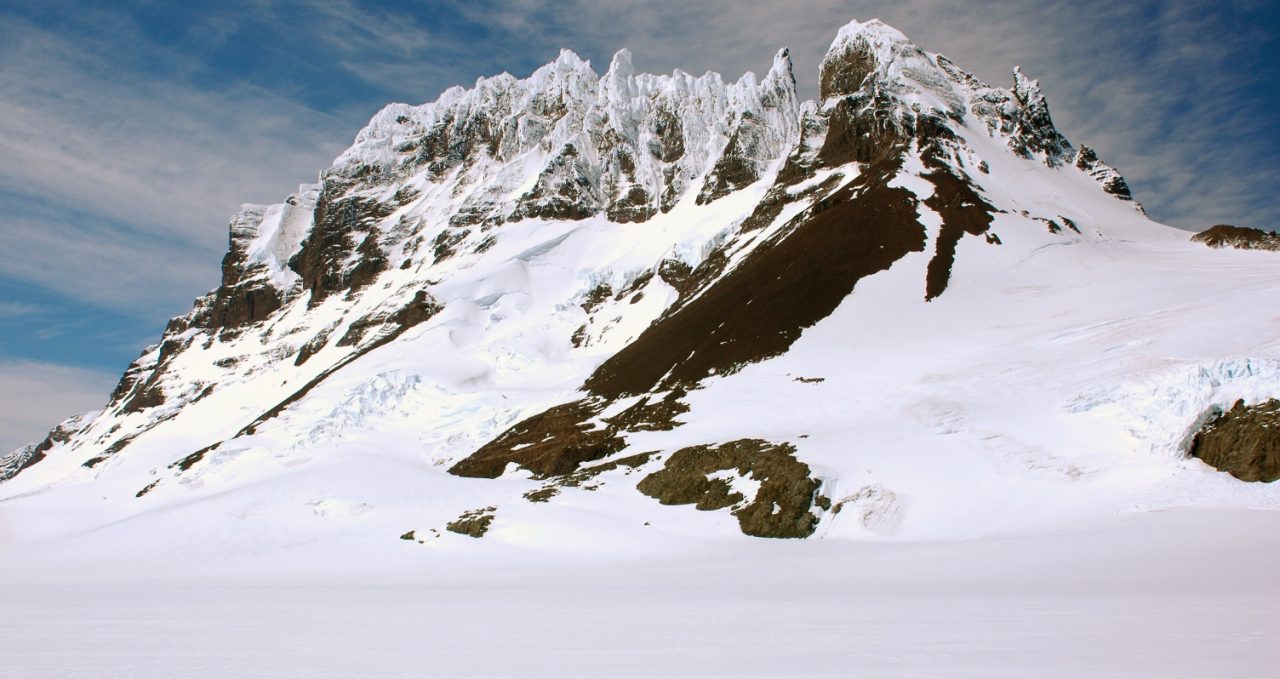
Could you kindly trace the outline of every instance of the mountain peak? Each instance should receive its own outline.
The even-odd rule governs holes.
[[[248,206],[234,218],[220,287],[203,297],[130,367],[102,413],[69,423],[42,443],[0,459],[0,480],[20,472],[18,492],[96,474],[125,512],[213,496],[288,467],[311,459],[356,460],[369,448],[390,449],[411,471],[443,466],[469,476],[502,475],[513,461],[546,481],[627,449],[648,461],[654,448],[632,446],[627,437],[677,431],[694,458],[718,450],[715,474],[753,459],[772,459],[797,485],[783,494],[798,503],[776,513],[765,505],[742,529],[752,535],[804,536],[835,513],[809,513],[819,482],[798,460],[811,453],[807,430],[783,421],[762,429],[689,394],[757,362],[783,361],[760,373],[760,398],[820,388],[808,371],[860,364],[845,352],[881,329],[867,304],[907,310],[927,329],[971,314],[934,315],[939,307],[974,303],[974,318],[1008,300],[1010,276],[1036,276],[1042,258],[1089,253],[1120,237],[1142,238],[1151,224],[1126,204],[1123,180],[1084,146],[1077,155],[1056,132],[1037,84],[1016,69],[1012,90],[989,87],[877,20],[842,27],[821,67],[823,101],[798,103],[789,49],[778,50],[764,78],[637,74],[629,50],[618,50],[602,77],[569,49],[525,79],[499,74],[417,106],[393,104],[379,112],[317,184],[274,206]],[[724,418],[736,440],[699,438],[676,417],[692,409],[698,417]],[[532,500],[500,485],[475,487],[503,511]],[[810,347],[824,335],[841,339],[800,363],[789,363],[803,333]],[[869,322],[842,327],[827,322],[839,307]],[[449,479],[433,471],[421,479],[451,495]],[[408,520],[420,513],[393,506],[388,521]],[[877,363],[900,346],[883,335]],[[440,500],[439,516],[471,509]],[[780,431],[779,445],[744,437]],[[371,447],[366,436],[398,431]],[[611,487],[626,488],[621,468]]]
[[[860,39],[869,43],[879,45],[886,45],[912,42],[905,34],[877,18],[874,18],[864,22],[853,20],[841,27],[838,31],[832,47],[851,41]]]
[[[868,76],[875,74],[889,75],[892,63],[925,56],[924,51],[917,47],[902,33],[877,19],[866,22],[853,21],[840,29],[820,64],[820,99],[824,101],[858,91]]]
[[[609,68],[601,80],[600,100],[614,107],[624,107],[636,94],[636,75],[632,60],[632,53],[624,48],[617,51],[612,58]]]
[[[584,60],[575,52],[571,49],[563,47],[560,51],[555,63],[568,66],[585,66],[589,63]]]
[[[1042,106],[1045,100],[1038,81],[1025,75],[1021,66],[1014,66],[1012,70],[1014,85],[1012,92],[1019,101],[1025,105]]]
[[[764,80],[765,82],[776,81],[790,81],[794,87],[795,82],[793,64],[789,48],[784,46],[776,53],[769,71],[766,75]]]
[[[612,76],[622,78],[631,78],[635,73],[633,62],[633,56],[630,50],[626,48],[622,48],[617,51],[612,58],[610,65],[606,74],[606,78]]]

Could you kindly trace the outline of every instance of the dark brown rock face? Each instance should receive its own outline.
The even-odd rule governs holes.
[[[699,510],[709,511],[732,507],[743,533],[755,537],[778,538],[803,538],[812,534],[819,520],[811,511],[820,483],[810,477],[810,467],[794,458],[795,449],[787,444],[775,444],[755,439],[744,439],[715,446],[697,446],[678,450],[667,459],[663,468],[644,478],[636,487],[639,491],[668,505],[692,504]],[[755,496],[749,499],[734,491],[727,480],[710,475],[729,470],[760,483]]]
[[[516,207],[508,217],[510,221],[531,218],[577,220],[588,218],[599,212],[602,201],[597,187],[592,183],[588,166],[582,161],[575,147],[570,143],[543,171],[534,187],[520,198]]]
[[[294,363],[295,366],[301,366],[328,344],[334,327],[330,327],[322,330],[301,346]]]
[[[455,533],[475,538],[483,537],[487,532],[495,517],[496,507],[491,506],[483,508],[466,511],[453,521],[446,524],[446,530]]]
[[[1271,482],[1280,479],[1280,400],[1273,399],[1257,405],[1247,405],[1241,400],[1236,402],[1232,408],[1209,422],[1196,434],[1189,452],[1191,456],[1198,458],[1218,470],[1226,472],[1243,481]]]
[[[407,150],[416,152],[410,163],[411,168],[426,165],[433,176],[440,177],[467,161],[474,151],[481,149],[497,149],[501,142],[502,128],[492,124],[486,115],[455,117],[451,113],[416,141],[416,148]]]
[[[755,182],[760,178],[760,168],[754,159],[759,154],[756,148],[763,133],[762,128],[764,124],[758,117],[746,111],[733,131],[724,151],[710,172],[702,190],[697,197],[697,204],[706,204]]]
[[[1015,82],[1012,92],[1017,105],[1017,115],[1012,121],[1014,127],[1010,147],[1018,154],[1029,157],[1034,153],[1042,153],[1050,166],[1058,165],[1069,151],[1070,145],[1057,129],[1051,118],[1046,100],[1035,82],[1025,78],[1020,71],[1015,69]]]
[[[1259,229],[1226,225],[1216,225],[1191,237],[1191,241],[1205,244],[1213,248],[1222,248],[1229,247],[1238,249],[1255,250],[1280,251],[1280,235],[1273,231],[1267,232]]]
[[[260,277],[267,271],[264,264],[247,265],[243,242],[238,242],[233,235],[229,249],[222,262],[222,284],[213,294],[213,298],[206,312],[197,316],[195,326],[212,329],[233,328],[261,321],[280,308],[284,301],[281,292]]]
[[[606,211],[607,217],[612,221],[622,223],[646,221],[658,212],[651,204],[649,193],[642,187],[636,184],[631,184],[610,203]]]
[[[300,251],[291,258],[288,265],[302,278],[304,290],[311,292],[310,303],[313,307],[331,294],[360,288],[371,282],[375,276],[390,267],[377,242],[377,235],[372,226],[392,213],[398,207],[393,203],[384,204],[362,196],[341,196],[348,184],[330,177],[325,182],[315,208],[313,229],[302,244]],[[346,266],[347,256],[355,250],[360,256],[356,264],[350,267]]]
[[[911,132],[901,128],[896,119],[895,102],[884,94],[865,92],[846,97],[838,102],[828,117],[828,131],[818,156],[825,166],[838,166],[850,162],[871,163],[884,159],[891,154],[896,154],[898,145],[911,138]]]
[[[0,482],[13,478],[24,470],[44,460],[48,451],[53,446],[47,439],[39,444],[30,444],[22,448],[0,457]],[[44,446],[49,443],[48,447]]]
[[[621,451],[625,447],[624,432],[668,430],[676,426],[675,418],[689,408],[679,401],[686,393],[676,389],[663,398],[646,397],[620,413],[602,422],[594,421],[608,403],[600,399],[586,399],[553,407],[518,423],[468,457],[451,467],[448,472],[457,476],[495,478],[502,474],[508,465],[514,463],[542,478],[568,475],[579,469],[581,464],[607,457]]]
[[[674,163],[684,156],[685,152],[683,132],[683,125],[679,117],[668,109],[662,108],[657,111],[653,119],[650,130],[653,135],[648,147],[651,154],[663,163]]]
[[[684,295],[689,291],[692,285],[692,268],[687,264],[679,260],[671,259],[665,259],[659,264],[657,275],[680,294]]]
[[[172,359],[190,345],[191,339],[181,339],[174,337],[178,333],[166,332],[166,338],[161,342],[157,358],[153,366],[145,366],[135,362],[127,371],[113,394],[112,403],[123,401],[121,412],[137,412],[147,408],[157,407],[165,403],[165,396],[161,384],[165,371]]]
[[[1104,191],[1123,200],[1132,200],[1131,190],[1122,176],[1113,169],[1102,164],[1094,150],[1087,146],[1082,145],[1077,153],[1075,164],[1077,168],[1091,173],[1102,185]]]
[[[827,55],[820,67],[820,99],[826,100],[832,97],[850,94],[859,90],[867,76],[876,70],[878,63],[872,46],[864,39],[858,39],[849,43],[839,55]]]
[[[284,304],[284,292],[274,287],[267,278],[268,271],[264,263],[249,263],[248,249],[258,234],[258,229],[264,216],[260,210],[249,209],[236,216],[230,225],[228,250],[222,261],[222,276],[220,286],[210,294],[197,301],[197,308],[189,317],[189,326],[213,330],[232,330],[264,320]],[[184,329],[172,327],[166,330],[166,335],[179,332]]]
[[[266,283],[257,283],[219,288],[205,326],[211,329],[237,327],[262,321],[283,305],[283,299],[278,290]]]
[[[109,397],[109,403],[116,403],[128,396],[146,379],[154,365],[141,363],[140,359],[134,361],[126,370]]]
[[[583,462],[602,458],[622,450],[625,442],[612,430],[593,427],[589,420],[600,412],[604,404],[599,402],[578,401],[551,408],[517,424],[467,458],[454,465],[449,471],[457,476],[496,478],[501,475],[509,463],[515,463],[541,477],[570,474]]]
[[[992,221],[995,208],[979,195],[968,181],[958,176],[943,164],[926,160],[934,169],[923,177],[935,185],[935,190],[925,203],[942,217],[943,223],[937,241],[935,255],[928,265],[926,283],[926,299],[931,300],[942,294],[948,285],[958,243],[965,234],[976,236],[986,233]]]
[[[597,147],[600,154],[605,160],[605,174],[607,178],[603,190],[609,201],[605,211],[610,220],[621,223],[646,221],[658,211],[651,203],[651,197],[648,191],[639,184],[636,175],[636,164],[632,149],[616,130],[609,129],[600,139]]]
[[[588,391],[607,398],[693,384],[709,375],[734,371],[743,365],[783,353],[799,336],[801,331],[829,315],[862,278],[885,269],[907,253],[925,249],[925,229],[916,219],[916,198],[908,191],[886,185],[900,167],[897,162],[888,161],[868,168],[860,177],[796,218],[769,241],[756,249],[746,260],[691,301],[658,320],[630,344],[603,364],[585,383]]]

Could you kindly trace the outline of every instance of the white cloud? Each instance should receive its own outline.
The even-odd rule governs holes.
[[[23,317],[38,314],[43,310],[37,305],[13,301],[0,301],[0,317]]]
[[[23,361],[0,362],[0,455],[30,443],[41,441],[51,428],[67,417],[100,407],[104,404],[118,376],[102,372],[46,363]]]
[[[245,85],[220,89],[201,89],[176,78],[149,78],[124,64],[112,63],[70,40],[16,20],[0,19],[0,40],[5,67],[0,72],[0,142],[0,190],[67,206],[100,219],[127,223],[139,233],[120,235],[134,240],[151,235],[193,245],[192,256],[216,260],[225,246],[227,220],[242,202],[279,202],[301,183],[312,181],[356,131],[342,122],[267,91]],[[9,229],[8,214],[0,218]]]
[[[194,297],[217,285],[221,248],[205,248],[186,242],[130,233],[72,212],[36,208],[3,217],[2,222],[8,244],[0,250],[0,272],[57,293],[86,306],[112,309],[142,315],[159,315],[163,317],[185,313]],[[12,311],[35,311],[30,306],[19,304]]]

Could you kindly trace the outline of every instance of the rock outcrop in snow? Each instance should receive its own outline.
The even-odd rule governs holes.
[[[1197,432],[1189,452],[1213,467],[1244,481],[1272,482],[1280,479],[1280,400],[1271,399],[1262,404],[1248,405],[1242,400],[1237,401],[1230,410],[1221,413]]]
[[[1202,243],[1212,248],[1232,248],[1246,250],[1257,250],[1280,251],[1280,235],[1273,231],[1269,232],[1253,228],[1228,225],[1216,225],[1206,230],[1196,234],[1190,239],[1194,242]]]

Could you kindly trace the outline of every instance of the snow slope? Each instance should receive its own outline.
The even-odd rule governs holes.
[[[1279,545],[1273,515],[1257,511],[1177,511],[1125,515],[1060,531],[975,541],[872,543],[860,541],[714,541],[688,546],[679,553],[619,561],[593,556],[565,564],[509,547],[482,560],[436,553],[425,559],[410,549],[391,559],[363,560],[354,571],[313,563],[310,572],[229,573],[220,565],[181,562],[74,575],[38,571],[0,562],[1,677],[95,678],[208,677],[599,677],[775,677],[802,674],[817,677],[1266,677],[1275,674],[1278,590],[1271,572]],[[1219,570],[1234,577],[1204,577]]]

